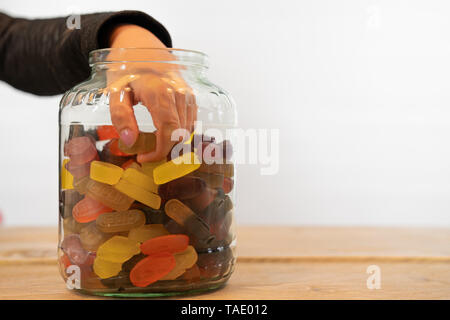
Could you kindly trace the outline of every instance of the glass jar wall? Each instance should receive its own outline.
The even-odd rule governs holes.
[[[123,297],[177,295],[215,289],[223,286],[232,273],[235,262],[235,236],[233,230],[233,213],[235,206],[235,171],[232,157],[234,140],[233,129],[236,124],[236,111],[230,95],[206,79],[207,57],[199,52],[171,49],[103,49],[90,53],[92,73],[90,78],[67,92],[62,98],[60,108],[60,184],[59,245],[58,254],[61,273],[69,288],[90,294]],[[159,112],[167,111],[164,101],[171,100],[178,113],[185,113],[193,126],[185,126],[174,135],[167,155],[157,161],[147,161],[143,155],[158,149]],[[111,120],[111,109],[131,95],[139,133],[136,143],[130,147],[122,141]],[[186,102],[180,110],[178,102],[181,98]]]

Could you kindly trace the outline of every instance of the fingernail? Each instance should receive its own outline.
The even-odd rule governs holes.
[[[134,132],[132,130],[128,129],[125,129],[120,132],[120,139],[129,147],[133,146],[136,140],[136,136]]]

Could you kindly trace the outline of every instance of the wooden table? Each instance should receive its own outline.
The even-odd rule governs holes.
[[[311,227],[239,227],[237,231],[238,235],[238,261],[236,270],[225,288],[211,293],[186,298],[193,299],[450,299],[450,229],[389,228]],[[97,299],[93,297],[83,296],[67,290],[59,274],[56,262],[56,245],[57,233],[56,228],[0,228],[0,299]],[[366,282],[369,276],[366,272],[368,265],[377,265],[381,272],[381,289],[368,289]]]

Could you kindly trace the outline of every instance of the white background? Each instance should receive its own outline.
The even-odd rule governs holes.
[[[210,78],[232,94],[238,106],[240,126],[244,128],[280,128],[280,172],[273,176],[261,176],[259,165],[240,167],[239,174],[236,220],[242,224],[411,225],[450,226],[450,152],[448,140],[450,133],[450,3],[446,1],[353,0],[255,1],[230,0],[224,1],[177,0],[125,1],[9,1],[1,0],[1,10],[14,15],[36,18],[67,15],[72,7],[82,12],[113,11],[124,9],[138,9],[151,14],[165,25],[171,33],[175,47],[200,50],[209,54],[211,63]],[[57,117],[59,97],[41,98],[19,92],[1,82],[0,87],[0,206],[6,225],[31,224],[48,225],[57,223]]]

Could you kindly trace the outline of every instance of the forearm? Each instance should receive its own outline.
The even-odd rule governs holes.
[[[102,13],[82,15],[80,29],[68,29],[66,24],[67,18],[61,18],[37,20],[15,19],[0,13],[0,79],[21,90],[40,95],[50,95],[62,93],[88,77],[90,71],[88,63],[88,55],[91,50],[111,46],[111,36],[118,26],[126,24],[132,24],[140,26],[146,30],[163,45],[170,47],[171,43],[170,35],[164,27],[148,15],[135,11],[125,11],[116,13]],[[118,43],[127,43],[123,41]]]

